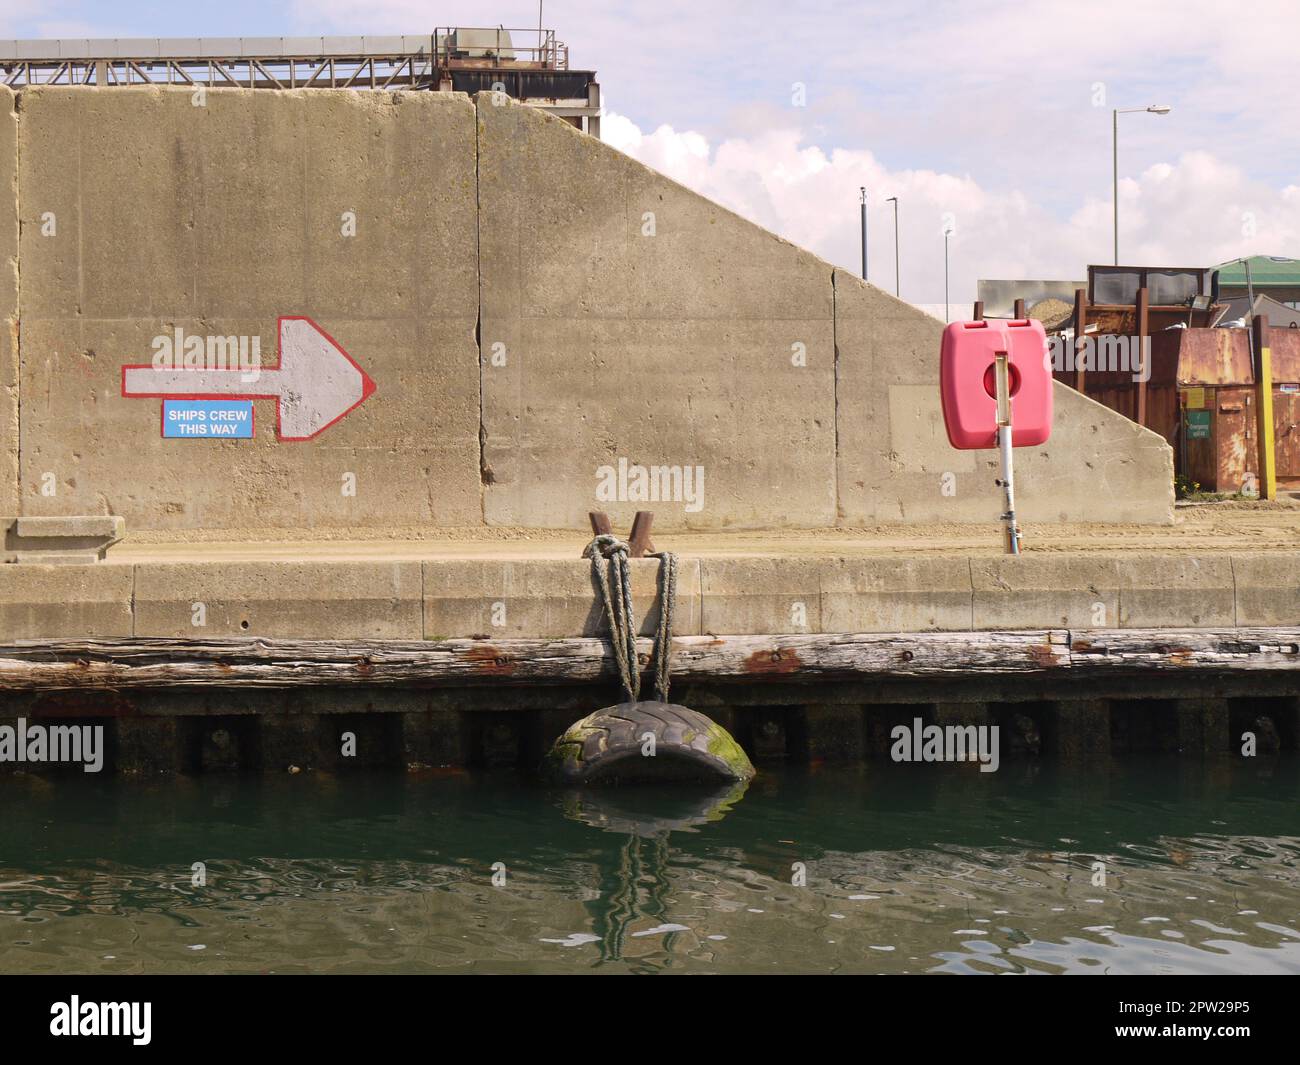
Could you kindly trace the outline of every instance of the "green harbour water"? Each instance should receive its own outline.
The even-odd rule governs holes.
[[[10,973],[529,972],[1300,973],[1300,759],[1285,757],[1244,761],[1137,758],[1073,766],[1018,762],[986,775],[964,766],[874,764],[841,770],[764,767],[746,790],[675,786],[562,792],[511,772],[212,775],[151,781],[73,773],[0,777],[0,971]],[[203,863],[206,883],[195,885],[194,863]]]

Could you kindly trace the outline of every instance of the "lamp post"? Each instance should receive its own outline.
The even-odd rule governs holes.
[[[901,298],[901,284],[899,270],[899,236],[898,213],[898,196],[892,196],[887,198],[886,202],[892,202],[894,206],[895,238],[895,263],[896,285],[896,297]]]
[[[1167,105],[1152,105],[1144,108],[1120,109],[1113,109],[1112,117],[1113,181],[1113,243],[1114,265],[1119,265],[1118,246],[1118,152],[1117,148],[1118,136],[1118,115],[1122,113],[1146,112],[1161,115],[1167,115],[1173,109]]]
[[[952,231],[951,227],[945,227],[944,232],[944,271],[945,311],[945,323],[950,322],[949,301],[949,241]]]
[[[861,276],[866,282],[868,271],[868,234],[867,211],[867,191],[865,187],[860,187],[861,250]]]
[[[1232,261],[1234,263],[1240,263],[1244,269],[1247,294],[1247,305],[1245,317],[1248,324],[1253,322],[1254,298],[1250,260],[1249,255]]]
[[[1240,263],[1244,268],[1247,291],[1247,307],[1245,317],[1248,323],[1247,338],[1255,381],[1255,425],[1257,445],[1258,483],[1258,495],[1261,500],[1276,498],[1276,459],[1275,430],[1273,418],[1273,390],[1272,356],[1266,315],[1254,316],[1254,292],[1249,255],[1221,265],[1226,266]]]
[[[1252,325],[1254,320],[1254,293],[1250,260],[1250,256],[1243,256],[1220,265],[1220,270],[1227,266],[1239,264],[1243,266],[1245,275],[1245,281],[1247,292],[1247,307],[1243,316],[1248,326]],[[1252,363],[1252,369],[1258,374],[1258,353],[1254,350],[1253,339],[1253,329],[1247,333]]]

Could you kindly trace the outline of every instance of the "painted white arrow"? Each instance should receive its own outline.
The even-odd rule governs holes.
[[[278,402],[277,437],[282,440],[306,440],[315,437],[358,406],[375,391],[375,383],[330,335],[306,316],[283,316],[278,319],[278,366],[259,369],[256,381],[245,380],[241,369],[156,368],[152,365],[123,366],[122,393],[124,397],[202,400],[229,398],[248,399],[275,398]]]

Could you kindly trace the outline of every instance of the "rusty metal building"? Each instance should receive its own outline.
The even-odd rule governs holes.
[[[1205,492],[1254,494],[1260,484],[1258,424],[1258,356],[1250,328],[1213,328],[1226,309],[1212,269],[1183,268],[1089,267],[1089,287],[1076,292],[1074,315],[1063,334],[1076,364],[1055,367],[1054,376],[1106,406],[1161,434],[1174,450],[1176,472]],[[1300,327],[1263,327],[1271,355],[1275,471],[1279,488],[1300,487]],[[1133,346],[1145,351],[1143,365],[1116,365],[1111,353],[1129,351]]]
[[[1152,338],[1153,383],[1157,372],[1165,378],[1162,388],[1177,392],[1177,421],[1162,430],[1175,449],[1176,464],[1185,477],[1207,491],[1236,493],[1260,484],[1257,431],[1257,378],[1249,328],[1219,328],[1167,331]],[[1300,328],[1268,327],[1266,339],[1271,352],[1274,448],[1278,486],[1300,488],[1300,342]]]

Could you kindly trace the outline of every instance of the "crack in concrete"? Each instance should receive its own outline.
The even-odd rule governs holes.
[[[482,340],[482,306],[481,211],[480,133],[482,129],[478,113],[478,102],[476,97],[473,101],[473,120],[475,124],[474,146],[475,150],[474,166],[475,174],[475,228],[476,246],[475,253],[477,310],[474,335],[478,370],[479,429],[478,434],[480,483],[480,511],[482,524],[487,525],[486,503],[487,489],[494,479],[486,458],[487,440],[484,400],[484,374]]]
[[[839,401],[840,355],[838,343],[838,319],[836,271],[833,267],[831,273],[831,311],[833,362],[833,457],[832,479],[835,514],[834,519],[836,524],[844,524],[843,502],[841,498],[839,473],[840,465],[840,405]]]
[[[10,330],[13,362],[13,381],[15,409],[14,428],[15,436],[13,501],[15,515],[21,515],[23,494],[21,481],[23,436],[22,431],[22,346],[21,313],[22,300],[21,281],[22,204],[21,195],[21,93],[14,93],[15,168],[13,173],[16,231],[13,267],[15,291],[15,302]]]

